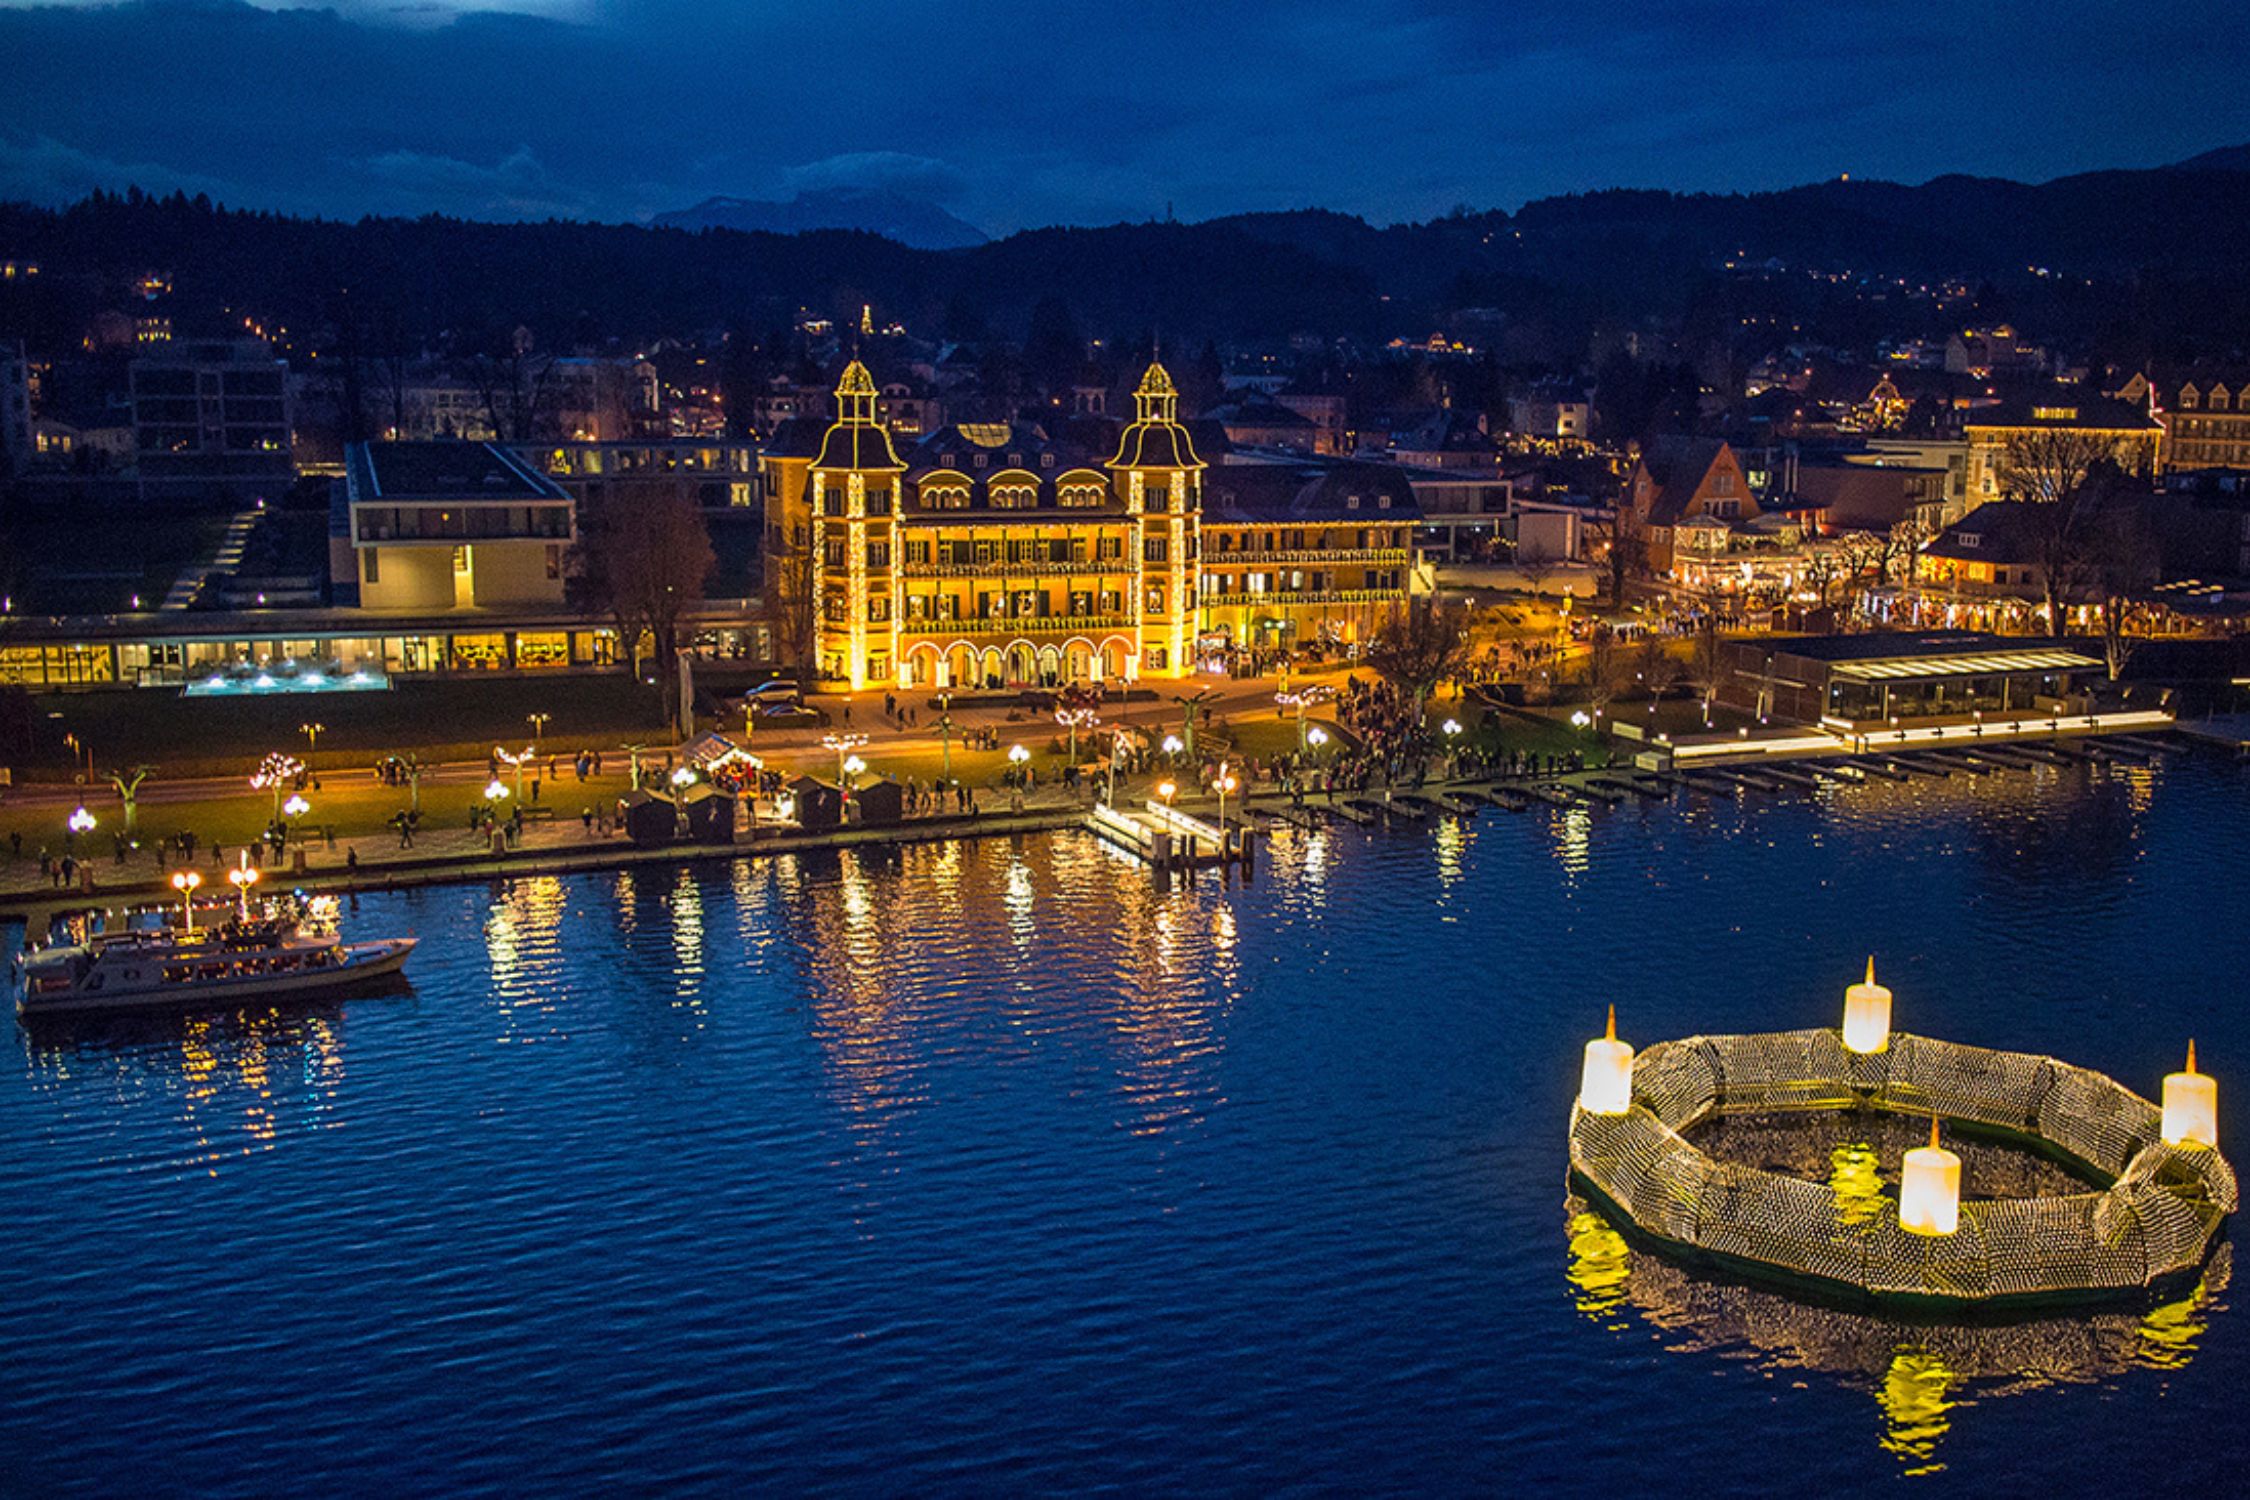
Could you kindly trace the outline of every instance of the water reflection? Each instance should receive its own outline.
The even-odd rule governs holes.
[[[289,1133],[326,1128],[332,1122],[345,1071],[342,1005],[326,1002],[219,1012],[179,1012],[48,1018],[23,1032],[32,1089],[52,1097],[86,1127],[107,1133],[113,1113],[123,1110],[169,1120],[168,1127],[132,1153],[102,1155],[103,1163],[218,1172],[224,1162],[272,1149]],[[395,983],[370,997],[404,989]]]
[[[2221,1242],[2194,1287],[2148,1309],[2122,1308],[2040,1316],[2005,1322],[1919,1323],[1799,1300],[1753,1286],[1706,1278],[1653,1251],[1636,1248],[1582,1198],[1566,1199],[1566,1283],[1575,1310],[1608,1331],[1624,1331],[1636,1318],[1662,1332],[1666,1348],[1679,1353],[1742,1356],[1763,1367],[1833,1375],[1868,1389],[1883,1420],[1877,1444],[1910,1476],[1943,1470],[1943,1443],[1964,1408],[1983,1400],[2184,1367],[2196,1354],[2231,1273],[2231,1246]],[[1869,1187],[1854,1146],[1836,1147],[1837,1191],[1863,1194]]]

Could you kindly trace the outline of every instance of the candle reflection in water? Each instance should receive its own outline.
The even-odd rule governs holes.
[[[1962,1412],[1975,1404],[2059,1386],[2120,1380],[2139,1372],[2178,1370],[2194,1358],[2207,1327],[2209,1306],[2231,1278],[2231,1245],[2221,1241],[2194,1287],[2149,1310],[2089,1310],[1955,1324],[1910,1322],[1808,1302],[1742,1283],[1706,1278],[1655,1252],[1634,1248],[1593,1205],[1573,1195],[1565,1200],[1565,1283],[1577,1311],[1606,1332],[1634,1337],[1620,1352],[1635,1359],[1646,1345],[1634,1332],[1636,1319],[1659,1333],[1659,1346],[1675,1354],[1744,1362],[1765,1374],[1781,1371],[1827,1374],[1867,1389],[1884,1421],[1876,1443],[1898,1460],[1905,1475],[1941,1470],[1943,1443]],[[1859,1167],[1838,1150],[1839,1191],[1859,1191]]]

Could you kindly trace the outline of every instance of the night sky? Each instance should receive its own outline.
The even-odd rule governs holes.
[[[1766,189],[1848,173],[1916,182],[1953,171],[2040,180],[2081,170],[2161,164],[2250,139],[2250,93],[2239,87],[2250,5],[2020,0],[1779,5],[1679,0],[1521,0],[1507,5],[1401,0],[1305,0],[1289,5],[1167,0],[860,0],[517,0],[501,9],[352,0],[318,11],[196,0],[103,7],[0,3],[0,196],[64,203],[97,186],[204,191],[231,204],[348,216],[367,212],[634,219],[720,194],[785,198],[806,187],[884,184],[933,200],[993,234],[1028,226],[1321,206],[1391,221],[1605,186]]]

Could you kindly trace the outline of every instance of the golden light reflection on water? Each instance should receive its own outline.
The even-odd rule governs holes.
[[[1886,1214],[1891,1202],[1880,1176],[1880,1158],[1873,1146],[1864,1142],[1847,1142],[1838,1145],[1832,1150],[1830,1184],[1840,1224],[1857,1227],[1874,1224]]]
[[[683,868],[678,874],[671,896],[671,937],[674,955],[675,1005],[699,1012],[703,1010],[702,993],[705,976],[705,933],[704,906],[700,882],[690,870]]]
[[[1465,854],[1472,840],[1465,819],[1453,816],[1444,816],[1439,821],[1432,840],[1441,894],[1448,893],[1461,881],[1465,872]]]
[[[104,1156],[104,1164],[200,1171],[216,1177],[226,1162],[274,1149],[291,1135],[331,1125],[345,1070],[340,1013],[335,1007],[297,1005],[226,1012],[132,1015],[88,1018],[73,1027],[32,1036],[28,1052],[33,1086],[61,1097],[80,1092],[88,1076],[109,1071],[112,1088],[99,1096],[102,1110],[153,1106],[177,1122],[160,1156],[146,1160]],[[151,1053],[176,1052],[177,1066],[150,1065]]]
[[[559,1012],[555,987],[563,975],[562,928],[569,906],[569,888],[561,878],[545,876],[512,881],[497,893],[487,912],[483,933],[485,954],[501,1024],[500,1041],[522,1043],[556,1035]],[[630,884],[620,882],[619,926],[631,926]]]
[[[1556,858],[1565,874],[1574,877],[1586,874],[1591,869],[1591,837],[1593,821],[1592,810],[1583,804],[1558,811],[1553,820]]]
[[[2220,1243],[2193,1290],[2149,1309],[2115,1308],[2030,1316],[2011,1322],[1912,1322],[1798,1300],[1778,1291],[1700,1276],[1662,1253],[1636,1247],[1585,1200],[1566,1199],[1564,1283],[1578,1312],[1608,1332],[1626,1331],[1638,1321],[1661,1332],[1661,1346],[1674,1354],[1746,1361],[1761,1369],[1820,1372],[1866,1388],[1881,1419],[1875,1442],[1911,1477],[1941,1472],[1944,1442],[1966,1411],[1981,1403],[2067,1387],[2184,1370],[2198,1350],[2230,1277],[2231,1246]],[[1865,1189],[1856,1146],[1837,1148],[1834,1186],[1857,1195]]]
[[[1940,1443],[1951,1429],[1951,1413],[1960,1402],[1952,1394],[1962,1378],[1937,1355],[1908,1343],[1898,1346],[1875,1394],[1886,1425],[1880,1446],[1906,1463],[1905,1474],[1924,1475],[1941,1471],[1945,1465],[1934,1460]]]

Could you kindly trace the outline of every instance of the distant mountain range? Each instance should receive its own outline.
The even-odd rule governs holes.
[[[2086,173],[2037,184],[1954,175],[1915,185],[1853,179],[1745,195],[1606,190],[1386,227],[1324,209],[1242,214],[1197,223],[1145,222],[1021,231],[994,242],[933,204],[885,189],[812,191],[784,204],[720,198],[645,225],[371,218],[349,223],[218,209],[198,200],[103,192],[63,210],[0,203],[0,249],[46,264],[39,295],[9,319],[36,342],[65,347],[148,266],[174,271],[176,323],[207,323],[250,305],[293,327],[333,321],[336,287],[418,337],[517,322],[572,345],[729,325],[771,330],[808,307],[855,315],[862,304],[934,338],[1023,337],[1037,304],[1054,298],[1091,338],[1285,340],[1301,334],[1379,342],[1460,328],[1508,362],[1568,366],[1631,332],[1646,347],[1686,354],[1794,338],[1861,348],[1883,337],[1944,332],[1965,317],[2011,317],[2047,340],[2127,360],[2250,351],[2250,158],[2242,145],[2160,168]],[[1967,284],[1973,298],[1928,296],[1941,281]]]
[[[654,226],[695,230],[718,229],[789,234],[825,230],[852,230],[880,235],[917,250],[954,250],[985,244],[989,236],[938,205],[885,188],[837,188],[802,192],[786,201],[714,196],[690,208],[656,215],[651,221]]]

